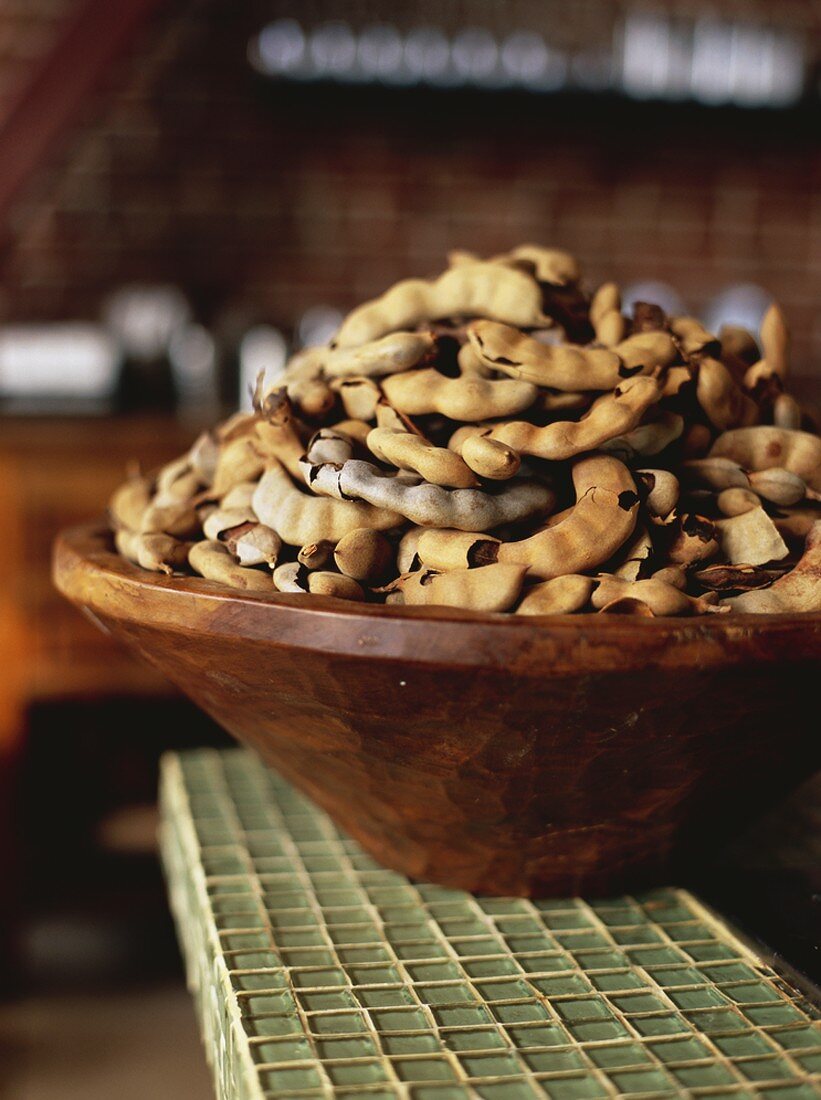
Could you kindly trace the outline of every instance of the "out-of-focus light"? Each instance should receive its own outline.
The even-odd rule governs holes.
[[[500,58],[502,68],[511,81],[529,88],[542,91],[554,90],[564,86],[567,74],[567,66],[565,58],[558,52],[549,48],[542,37],[534,32],[524,31],[517,31],[510,34],[501,45]]]
[[[103,311],[105,325],[118,341],[127,357],[139,362],[151,362],[166,355],[173,335],[190,321],[191,313],[189,303],[180,289],[174,286],[133,284],[123,287],[108,298]]]
[[[0,396],[7,398],[74,398],[90,400],[108,397],[115,390],[120,360],[119,350],[114,339],[99,325],[72,322],[5,326],[0,333]]]
[[[271,326],[261,325],[250,328],[241,341],[239,349],[239,410],[249,412],[252,408],[252,397],[259,375],[263,375],[265,388],[274,385],[284,371],[287,358],[287,345],[281,333]]]
[[[638,13],[627,16],[621,35],[621,82],[623,90],[633,98],[657,98],[680,99],[689,93],[691,54],[689,36],[684,29],[661,14]]]
[[[249,51],[252,65],[272,75],[300,75],[304,73],[306,61],[306,37],[297,20],[285,18],[268,24],[252,41]]]
[[[453,41],[452,55],[455,72],[465,82],[480,85],[491,85],[499,80],[499,50],[495,39],[489,31],[479,28],[467,28],[458,32]]]
[[[404,59],[405,67],[411,79],[436,85],[449,83],[451,79],[450,46],[447,36],[436,27],[420,27],[408,31],[404,46]]]
[[[698,101],[710,105],[719,105],[732,100],[732,68],[733,38],[732,28],[709,17],[703,17],[696,21],[693,37],[693,50],[691,66],[691,96]]]
[[[178,394],[180,407],[183,412],[204,414],[215,408],[218,402],[217,348],[214,338],[206,328],[199,324],[188,324],[172,337],[168,348],[173,381]]]
[[[322,345],[328,343],[335,334],[344,318],[342,312],[330,306],[318,305],[308,309],[302,314],[297,327],[297,342],[302,347]]]
[[[754,284],[734,284],[725,288],[711,300],[704,312],[704,322],[709,331],[717,333],[722,325],[738,325],[751,331],[754,335],[758,333],[761,320],[772,300],[771,296],[762,288]]]
[[[378,24],[363,28],[358,38],[357,53],[358,66],[363,77],[389,83],[405,83],[409,80],[404,64],[404,55],[403,40],[396,27],[385,24]]]
[[[318,27],[311,33],[308,42],[308,52],[316,77],[334,77],[348,79],[352,74],[357,56],[357,40],[349,25],[343,22],[329,22]]]

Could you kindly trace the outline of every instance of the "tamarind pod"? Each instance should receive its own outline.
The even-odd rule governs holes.
[[[719,550],[716,526],[703,516],[693,513],[683,513],[669,518],[659,530],[666,544],[666,558],[671,565],[687,565],[712,558]]]
[[[533,615],[571,614],[582,610],[587,604],[591,594],[597,583],[594,578],[577,574],[569,574],[538,583],[527,589],[517,609],[516,614]]]
[[[223,543],[210,540],[203,540],[190,546],[188,553],[188,562],[192,569],[206,579],[221,583],[229,587],[242,591],[272,593],[273,587],[270,575],[237,564],[228,549]]]
[[[377,405],[375,417],[377,427],[388,428],[400,431],[404,430],[412,434],[422,435],[410,418],[396,409],[388,402],[383,393]]]
[[[178,481],[192,473],[191,456],[187,453],[174,459],[162,466],[156,477],[155,491],[159,494],[167,494]]]
[[[653,578],[664,582],[681,590],[686,589],[687,583],[687,570],[681,565],[668,565],[656,571],[652,574]]]
[[[434,570],[447,571],[481,566],[495,561],[499,539],[453,529],[439,529],[431,528],[423,530],[417,544],[416,552],[423,565]]]
[[[597,342],[603,345],[611,347],[618,344],[624,340],[627,327],[626,320],[620,311],[614,309],[607,312],[600,318],[594,326],[594,331]]]
[[[534,384],[511,379],[493,380],[471,375],[449,378],[432,368],[425,368],[389,377],[383,382],[383,390],[388,401],[394,408],[407,415],[424,415],[437,412],[453,420],[471,422],[493,417],[509,416],[527,409],[536,399],[538,390]]]
[[[356,420],[365,421],[374,420],[377,404],[381,396],[381,389],[372,379],[365,377],[347,376],[343,378],[333,380],[331,388],[340,398],[347,418]]]
[[[474,375],[484,378],[488,378],[492,377],[492,370],[484,363],[471,344],[467,341],[459,350],[457,354],[457,362],[461,376],[470,375]]]
[[[320,541],[303,546],[297,553],[297,562],[309,571],[320,569],[327,565],[333,556],[334,550],[333,544],[328,541]]]
[[[782,309],[777,303],[773,302],[768,308],[762,319],[760,329],[760,337],[763,354],[763,359],[769,370],[785,380],[789,371],[790,338],[785,316]]]
[[[721,345],[721,360],[729,370],[738,383],[742,383],[747,369],[760,359],[760,353],[758,345],[752,333],[742,326],[730,324],[723,324],[719,330],[719,338]]]
[[[328,349],[322,347],[309,347],[297,353],[288,363],[284,375],[281,380],[285,386],[288,397],[301,414],[309,419],[318,419],[328,414],[335,404],[335,396],[324,376],[324,364]]]
[[[346,500],[310,495],[296,486],[282,465],[274,460],[260,480],[253,497],[253,509],[260,521],[277,532],[284,542],[295,547],[326,540],[336,543],[345,535],[359,527],[370,527],[381,531],[403,524],[403,517],[394,511],[373,506],[361,500]]]
[[[242,524],[250,522],[256,522],[256,517],[251,509],[245,508],[228,509],[221,507],[216,509],[207,516],[202,525],[203,534],[207,540],[218,541],[224,533]]]
[[[408,527],[400,539],[397,547],[396,562],[398,574],[410,573],[421,566],[418,556],[418,544],[425,529],[416,525]]]
[[[357,529],[342,538],[338,543],[334,552],[334,561],[340,572],[355,580],[371,585],[383,581],[387,575],[395,571],[395,557],[393,547],[383,535],[371,529]]]
[[[306,467],[309,471],[312,466],[324,463],[342,464],[353,456],[354,450],[353,442],[349,437],[342,435],[332,428],[322,428],[313,434],[308,443],[306,452],[300,462],[300,472],[302,477],[310,487],[313,479],[306,473]]]
[[[611,312],[620,312],[622,303],[620,290],[617,284],[613,282],[606,282],[598,287],[591,299],[589,310],[589,315],[591,324],[595,330],[598,324],[604,316]]]
[[[649,568],[649,563],[653,555],[654,549],[653,543],[647,527],[643,524],[639,523],[630,539],[620,550],[611,563],[609,570],[614,576],[631,581],[638,580]]]
[[[808,532],[803,553],[794,568],[768,587],[746,592],[723,601],[724,605],[729,606],[734,612],[753,613],[779,613],[821,611],[821,521],[816,521]]]
[[[292,404],[284,388],[270,398],[261,414],[264,418],[255,423],[255,432],[258,442],[257,450],[264,459],[272,457],[280,461],[293,476],[299,476],[299,461],[305,449],[304,441],[296,420]]]
[[[756,472],[773,467],[784,468],[801,477],[808,486],[816,490],[821,490],[821,438],[808,432],[785,429],[766,425],[759,425],[751,427],[738,428],[725,432],[715,440],[709,456],[730,458],[748,471]]]
[[[199,527],[199,519],[195,506],[189,501],[180,501],[168,504],[159,504],[156,497],[142,515],[138,529],[142,533],[163,533],[178,538],[185,538],[194,535]]]
[[[354,419],[344,419],[335,424],[333,430],[347,437],[354,442],[364,447],[369,433],[372,429],[370,424],[362,420]]]
[[[689,426],[683,434],[681,448],[684,459],[700,459],[707,455],[713,441],[713,431],[706,425],[697,423]]]
[[[116,489],[109,500],[108,511],[112,525],[116,528],[126,528],[132,531],[139,529],[143,516],[151,504],[152,496],[152,485],[150,479],[141,475],[130,477]]]
[[[788,470],[776,467],[764,470],[751,472],[748,476],[752,491],[759,497],[779,506],[791,506],[799,503],[807,497],[807,487],[802,478]]]
[[[762,565],[768,562],[780,560],[788,555],[789,549],[777,529],[773,521],[759,505],[744,512],[715,522],[722,552],[730,564]]]
[[[546,345],[510,326],[490,321],[479,320],[471,323],[467,330],[470,345],[481,362],[518,380],[565,391],[607,390],[617,386],[630,372],[623,371],[621,360],[616,352],[603,348],[588,348],[572,344]]]
[[[581,270],[577,259],[567,251],[530,244],[523,244],[509,251],[490,258],[487,262],[508,265],[522,266],[531,272],[538,282],[560,287],[578,283],[581,278]]]
[[[708,331],[697,318],[686,316],[670,318],[669,325],[672,332],[677,339],[682,351],[685,356],[716,355],[720,354],[720,343],[717,337]]]
[[[308,591],[312,594],[332,597],[361,603],[365,598],[365,594],[361,586],[352,578],[343,574],[324,571],[317,571],[308,573]]]
[[[713,489],[720,491],[732,487],[749,488],[750,484],[749,477],[743,468],[735,461],[729,458],[717,457],[688,460],[683,463],[680,472],[687,481],[706,485]]]
[[[632,332],[636,334],[648,332],[662,331],[667,329],[667,318],[663,309],[657,304],[641,301],[636,301],[632,308]]]
[[[531,576],[547,579],[565,574],[586,572],[609,560],[632,535],[637,521],[639,498],[629,470],[619,461],[609,456],[594,454],[578,459],[573,466],[572,476],[577,502],[565,520],[518,542],[501,543],[498,552],[498,561],[518,563],[527,566]]]
[[[461,457],[467,466],[479,476],[493,480],[509,480],[519,471],[521,464],[521,456],[512,448],[501,442],[482,435],[473,435],[466,438],[460,449]]]
[[[529,410],[531,415],[545,413],[555,417],[566,413],[583,412],[591,407],[597,395],[595,391],[579,392],[568,391],[564,392],[540,388],[536,400]]]
[[[612,348],[621,360],[623,376],[640,372],[649,373],[660,368],[665,369],[673,364],[679,356],[678,348],[670,332],[656,330],[631,334]]]
[[[219,445],[215,433],[209,429],[199,435],[190,448],[186,457],[192,469],[202,483],[208,485],[213,479],[219,454]]]
[[[655,576],[641,580],[627,580],[607,575],[600,575],[597,579],[599,583],[592,593],[591,602],[593,608],[601,612],[625,611],[629,609],[614,606],[624,600],[637,601],[645,605],[656,616],[685,616],[702,614],[715,610],[713,599],[691,597],[677,587],[662,580]]]
[[[637,457],[650,457],[662,452],[681,435],[684,425],[683,417],[678,414],[665,410],[655,415],[655,419],[639,424],[631,430],[600,443],[599,449],[627,463]]]
[[[432,333],[394,332],[381,338],[359,346],[329,348],[324,361],[324,373],[328,379],[355,376],[371,378],[383,376],[404,371],[413,367],[432,352],[435,346],[435,339]]]
[[[434,280],[408,279],[397,283],[380,297],[364,304],[348,314],[338,331],[335,342],[339,348],[361,345],[398,330],[406,330],[440,318],[482,316],[523,327],[550,324],[549,318],[542,312],[541,289],[532,277],[520,271],[485,262],[470,262],[451,268]]]
[[[119,553],[133,563],[146,570],[164,573],[168,575],[186,565],[189,545],[163,533],[136,533],[123,528],[115,533],[115,544]]]
[[[625,380],[611,393],[602,395],[579,421],[560,421],[541,427],[522,421],[510,421],[492,429],[489,437],[506,444],[520,453],[551,460],[563,460],[584,452],[596,449],[636,427],[644,414],[660,397],[660,388],[656,379],[648,376],[638,376]]]
[[[521,565],[496,563],[474,569],[460,569],[440,573],[427,569],[400,576],[390,587],[401,593],[405,605],[450,606],[482,612],[502,612],[511,608],[517,601],[521,592],[526,569]]]
[[[691,367],[687,365],[681,365],[677,366],[672,366],[668,368],[662,380],[662,393],[663,397],[674,397],[678,395],[686,385],[690,385],[693,381],[693,372]]]
[[[310,474],[310,484],[314,491],[337,498],[341,501],[365,501],[377,508],[389,510],[387,514],[397,513],[419,526],[430,527],[452,527],[466,531],[485,531],[506,523],[517,522],[546,511],[552,506],[555,496],[550,489],[535,482],[522,480],[505,486],[494,494],[478,489],[449,489],[423,482],[419,484],[402,480],[402,475],[387,475],[368,462],[349,460],[338,468],[330,464],[314,467]]]
[[[791,430],[800,430],[803,418],[802,408],[796,399],[789,394],[783,393],[777,396],[773,404],[773,420],[776,427]]]
[[[805,504],[797,506],[779,508],[777,514],[773,516],[773,520],[779,532],[788,543],[802,545],[814,525],[821,517],[821,511],[813,504],[809,505]]]
[[[479,483],[477,477],[458,454],[446,448],[437,447],[424,437],[393,429],[377,427],[370,432],[367,439],[367,447],[376,458],[393,466],[419,473],[428,483],[457,488],[476,487]]]
[[[721,431],[738,426],[751,426],[759,421],[759,409],[755,402],[742,391],[727,368],[721,361],[707,356],[699,362],[696,386],[696,397],[701,407],[714,427]]]
[[[265,463],[252,438],[243,436],[227,443],[221,449],[210,491],[214,497],[222,496],[238,483],[255,480],[263,471]]]
[[[237,482],[222,498],[220,502],[220,509],[227,511],[243,511],[253,515],[252,500],[258,483],[255,481]]]
[[[645,506],[652,517],[665,517],[670,514],[677,505],[680,493],[680,485],[678,479],[671,471],[663,469],[640,469],[635,472],[636,481],[644,498]]]
[[[752,490],[740,487],[732,487],[719,492],[716,502],[719,511],[726,517],[735,517],[760,506],[760,499]]]
[[[245,523],[227,533],[225,544],[228,550],[241,566],[246,567],[265,565],[272,569],[276,566],[283,542],[271,528],[259,523]]]
[[[288,562],[277,566],[274,570],[272,577],[274,586],[277,591],[285,593],[304,593],[308,592],[307,583],[308,573],[299,562]]]

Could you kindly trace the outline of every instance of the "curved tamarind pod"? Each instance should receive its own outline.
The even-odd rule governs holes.
[[[486,262],[499,264],[523,266],[530,270],[538,282],[560,287],[579,282],[581,278],[581,270],[576,258],[567,251],[530,244],[523,244],[507,252],[492,257]]]
[[[732,517],[737,516],[756,508],[760,508],[760,499],[752,490],[741,487],[731,487],[720,492],[716,499],[718,510],[726,517]]]
[[[418,556],[418,545],[425,528],[413,525],[409,527],[401,537],[397,547],[396,562],[399,575],[413,571],[421,565]]]
[[[752,333],[742,326],[730,324],[723,324],[719,330],[719,338],[721,345],[721,360],[739,384],[743,383],[746,370],[761,358],[758,345]]]
[[[169,575],[186,564],[188,556],[189,544],[178,540],[164,533],[138,533],[122,528],[115,532],[115,544],[119,553],[128,560],[146,570],[163,573]]]
[[[530,415],[545,413],[554,418],[570,413],[586,411],[591,407],[597,395],[595,391],[577,392],[565,392],[541,388],[533,405],[529,411]]]
[[[372,429],[371,425],[365,421],[356,419],[345,419],[334,424],[333,430],[347,437],[362,447],[366,447],[367,436]]]
[[[222,498],[220,502],[220,508],[228,511],[241,510],[253,513],[252,501],[258,482],[254,481],[247,482],[239,482],[230,489]]]
[[[428,483],[456,488],[469,488],[479,485],[477,477],[458,454],[446,448],[438,447],[422,436],[392,429],[377,427],[370,432],[367,439],[367,447],[377,459],[395,467],[419,473]]]
[[[688,481],[706,485],[715,490],[721,491],[732,487],[749,488],[750,484],[749,477],[743,468],[731,458],[715,457],[706,458],[689,460],[683,463],[680,471]]]
[[[265,461],[256,446],[254,438],[243,436],[226,443],[221,449],[209,495],[219,498],[240,482],[252,481],[259,477],[265,466]]]
[[[618,355],[622,363],[622,374],[628,375],[640,372],[649,373],[659,368],[663,369],[672,365],[678,357],[678,350],[671,334],[665,331],[652,330],[632,334],[610,349]]]
[[[491,380],[472,375],[450,378],[431,368],[427,368],[389,377],[383,382],[383,390],[388,401],[396,409],[408,415],[424,415],[436,412],[456,421],[472,422],[493,417],[509,416],[523,411],[533,404],[537,396],[537,387],[528,382],[509,379]]]
[[[788,555],[789,549],[777,529],[773,521],[759,505],[744,512],[715,522],[722,551],[728,562],[732,564],[762,565],[768,562],[780,560]]]
[[[432,333],[394,332],[381,338],[359,346],[328,348],[324,363],[324,372],[327,378],[341,378],[351,376],[374,378],[401,372],[414,367],[423,359],[432,352],[435,346],[435,338]]]
[[[300,562],[286,562],[274,569],[272,577],[274,586],[278,592],[306,594],[308,590],[307,583],[308,573]]]
[[[685,590],[687,585],[688,577],[687,571],[683,565],[670,565],[662,568],[656,571],[652,574],[653,578],[664,582],[681,590]]]
[[[565,520],[520,541],[500,544],[497,560],[527,565],[530,575],[544,579],[571,573],[586,572],[609,560],[632,535],[637,521],[639,498],[629,470],[619,461],[608,456],[595,454],[576,460],[572,474],[577,502]]]
[[[760,337],[764,361],[771,372],[779,376],[782,380],[786,379],[789,369],[790,337],[785,316],[782,309],[777,303],[773,302],[766,311],[760,325]]]
[[[218,582],[241,591],[272,593],[273,587],[270,575],[251,568],[247,568],[237,564],[228,549],[223,543],[210,540],[205,540],[192,544],[188,552],[188,562],[192,569],[206,579]]]
[[[718,533],[713,522],[695,513],[684,513],[680,515],[673,514],[661,527],[657,527],[665,542],[667,560],[673,565],[687,565],[712,558],[719,551]]]
[[[650,376],[638,376],[625,380],[611,393],[604,394],[594,402],[590,410],[579,421],[558,421],[542,427],[523,421],[509,421],[492,429],[488,437],[504,443],[520,453],[556,461],[566,459],[587,451],[593,450],[635,428],[648,408],[660,399],[660,387],[658,381]]]
[[[398,330],[406,330],[440,318],[482,316],[525,327],[550,324],[550,319],[542,312],[541,290],[535,279],[521,271],[487,262],[469,262],[449,269],[434,280],[409,279],[398,282],[380,297],[364,304],[348,314],[337,333],[335,343],[339,348],[361,345]]]
[[[447,571],[458,569],[472,568],[493,562],[496,558],[496,548],[500,543],[500,539],[454,529],[439,529],[431,528],[422,531],[418,540],[416,552],[423,565],[434,570]]]
[[[155,492],[154,503],[163,506],[176,504],[182,501],[190,501],[200,488],[204,480],[194,471],[188,453],[164,466],[157,475]]]
[[[759,471],[773,467],[782,467],[798,475],[813,489],[821,490],[821,438],[808,432],[791,430],[764,425],[729,430],[717,438],[710,451],[710,456],[730,458],[748,471]]]
[[[808,496],[817,497],[813,490],[808,491],[805,482],[796,474],[782,468],[774,467],[760,471],[753,471],[748,475],[751,488],[757,496],[778,506],[784,506],[788,507],[799,503]]]
[[[649,564],[654,552],[654,546],[647,527],[643,524],[639,523],[630,539],[620,550],[612,562],[609,570],[614,576],[631,581],[637,580],[649,570]]]
[[[383,581],[395,568],[394,551],[389,541],[379,532],[369,529],[357,529],[342,538],[337,545],[334,554],[334,561],[340,572],[357,581],[364,582],[370,585]]]
[[[372,506],[360,500],[335,499],[310,495],[296,486],[282,465],[275,461],[261,477],[253,498],[254,512],[262,523],[276,531],[286,544],[297,547],[325,540],[336,543],[345,535],[359,527],[367,527],[384,530],[401,525],[404,519],[397,512]]]
[[[299,549],[297,556],[297,562],[307,570],[311,571],[324,568],[329,563],[333,556],[334,548],[333,543],[326,540],[309,544]]]
[[[327,349],[323,347],[309,347],[297,353],[289,362],[281,381],[285,386],[288,397],[301,414],[310,419],[318,419],[330,412],[335,402],[335,396],[324,376],[324,366]]]
[[[624,340],[627,328],[627,321],[620,311],[614,309],[609,311],[602,316],[594,326],[594,330],[596,341],[601,344],[610,347],[617,345]]]
[[[721,431],[738,426],[751,426],[759,421],[759,410],[757,404],[741,390],[731,373],[721,361],[708,356],[701,359],[698,368],[696,387],[696,397],[701,407],[714,427]]]
[[[602,318],[607,314],[614,311],[620,312],[622,304],[620,290],[616,282],[607,282],[600,285],[593,294],[590,302],[589,313],[591,325],[595,328]]]
[[[528,615],[542,615],[571,614],[582,610],[588,602],[591,594],[598,582],[592,577],[576,574],[567,574],[534,585],[527,589],[517,609],[515,614]]]
[[[790,394],[782,393],[777,396],[773,404],[773,420],[776,427],[791,430],[800,430],[803,419],[802,408],[798,401]]]
[[[635,472],[636,481],[642,487],[645,506],[651,516],[663,518],[669,515],[677,505],[680,493],[680,485],[677,477],[670,471],[662,469],[640,469]]]
[[[118,529],[123,527],[134,532],[139,528],[143,517],[152,502],[152,484],[149,478],[142,475],[131,476],[116,489],[109,500],[108,513],[113,526]]]
[[[715,599],[691,597],[677,587],[662,580],[656,576],[641,580],[629,580],[607,575],[599,575],[598,584],[591,596],[592,607],[601,612],[625,611],[625,608],[615,608],[615,604],[623,600],[634,600],[643,604],[656,616],[681,616],[703,614],[715,610]]]
[[[193,471],[202,483],[208,485],[213,479],[219,454],[219,444],[215,433],[209,429],[200,434],[190,448],[186,457]]]
[[[717,337],[708,331],[697,318],[686,316],[670,318],[669,325],[672,332],[677,339],[682,351],[685,356],[720,355],[720,343]]]
[[[493,494],[480,489],[447,489],[440,486],[410,481],[399,475],[387,475],[369,462],[349,460],[340,467],[329,463],[312,467],[307,473],[311,488],[316,492],[347,502],[352,500],[365,501],[381,510],[390,509],[387,515],[398,513],[417,525],[425,527],[453,527],[466,531],[485,531],[504,524],[517,522],[548,510],[556,499],[551,489],[536,482],[521,480]]]
[[[808,533],[803,554],[793,569],[768,587],[746,592],[722,602],[736,612],[766,613],[807,612],[821,610],[821,521],[816,521]]]
[[[468,467],[481,477],[501,481],[511,479],[521,467],[521,456],[514,449],[503,443],[483,435],[469,435],[457,450]]]
[[[234,528],[250,522],[257,523],[257,518],[251,508],[238,508],[230,509],[221,507],[208,514],[202,525],[202,529],[206,539],[213,541],[219,541],[224,534]]]
[[[361,603],[365,598],[365,594],[361,586],[352,578],[343,574],[326,571],[317,571],[308,573],[308,590],[311,594],[327,596]]]
[[[683,388],[693,382],[693,373],[692,368],[688,365],[669,366],[662,380],[662,393],[663,397],[675,397],[681,392]]]
[[[340,397],[347,418],[356,420],[365,421],[374,420],[377,404],[381,396],[381,391],[378,385],[368,377],[347,376],[331,381],[331,389]]]
[[[403,603],[407,605],[450,606],[484,612],[500,612],[508,610],[516,603],[521,592],[526,570],[523,566],[496,563],[473,569],[460,569],[440,573],[427,569],[401,576],[387,588],[401,594]]]
[[[299,460],[304,452],[304,442],[297,423],[292,404],[284,388],[273,395],[269,395],[261,413],[262,418],[254,425],[258,443],[258,451],[264,458],[273,457],[279,460],[293,476],[299,476]]]
[[[266,565],[271,569],[275,568],[282,546],[282,539],[270,528],[255,522],[247,522],[227,532],[227,536],[224,541],[228,550],[241,566],[248,567],[259,565]]]
[[[484,378],[488,378],[492,377],[493,371],[482,360],[469,342],[465,342],[459,350],[457,354],[457,362],[461,376],[468,376],[473,375]]]
[[[600,443],[599,449],[625,462],[629,462],[637,457],[649,457],[661,453],[682,434],[684,423],[683,416],[664,410],[653,420],[639,425],[630,431]]]
[[[182,500],[166,504],[159,504],[156,496],[141,517],[138,529],[139,533],[163,533],[178,538],[192,537],[197,531],[199,526],[199,517],[194,504],[190,501]]]
[[[631,372],[623,372],[621,360],[615,352],[602,348],[588,348],[570,344],[546,345],[510,326],[490,321],[479,320],[471,323],[467,330],[469,341],[480,361],[517,379],[563,391],[607,390],[616,386]]]

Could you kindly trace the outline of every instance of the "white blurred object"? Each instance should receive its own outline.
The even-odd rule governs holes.
[[[537,91],[557,90],[565,84],[567,75],[567,63],[564,56],[547,45],[542,37],[534,32],[526,31],[513,31],[502,44],[500,56],[502,68],[512,82]]]
[[[260,71],[272,75],[289,75],[293,77],[304,76],[306,63],[306,37],[298,22],[294,19],[284,18],[267,25],[249,43],[249,59],[252,65]]]
[[[212,335],[203,325],[190,324],[173,335],[168,350],[173,382],[179,401],[179,411],[185,415],[206,417],[212,413],[216,413],[219,403],[219,385],[216,343]]]
[[[333,77],[347,79],[351,77],[357,57],[357,42],[356,37],[348,24],[334,21],[322,24],[310,33],[308,40],[308,53],[313,69],[312,75],[319,78]]]
[[[449,83],[451,79],[450,44],[446,35],[436,27],[423,26],[409,30],[405,40],[404,51],[405,68],[410,78],[435,85]]]
[[[83,402],[104,402],[112,397],[117,386],[121,361],[117,343],[100,325],[76,322],[4,326],[0,332],[0,398],[45,401],[77,400]]]
[[[359,35],[356,51],[356,58],[362,79],[398,84],[411,82],[413,78],[406,70],[403,41],[402,37],[396,27],[388,24],[375,24],[363,28]]]
[[[723,289],[708,305],[704,314],[704,322],[709,331],[717,333],[723,324],[742,326],[754,334],[758,333],[761,320],[773,298],[762,288],[753,284],[734,284]]]
[[[684,301],[673,287],[663,281],[643,281],[627,286],[622,293],[622,307],[624,312],[629,314],[636,302],[644,302],[660,306],[666,313],[672,316],[684,315],[687,311]]]
[[[458,32],[453,40],[452,53],[453,62],[457,75],[462,81],[480,86],[492,86],[499,82],[499,50],[495,39],[490,32],[482,28],[468,27]]]
[[[119,343],[126,357],[137,362],[150,363],[167,355],[173,336],[191,320],[191,309],[183,293],[176,287],[168,285],[149,285],[133,284],[121,288],[108,298],[103,308],[103,319],[107,328]]]
[[[328,343],[336,333],[344,317],[343,313],[336,308],[324,305],[317,305],[308,309],[302,314],[297,327],[297,342],[300,347],[316,346]]]
[[[239,391],[238,398],[240,411],[252,411],[252,397],[258,377],[262,372],[266,388],[272,386],[283,374],[287,360],[287,346],[284,338],[278,330],[272,326],[261,325],[250,328],[241,341],[239,351]]]

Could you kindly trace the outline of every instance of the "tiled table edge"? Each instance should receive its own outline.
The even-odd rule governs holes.
[[[237,749],[221,753],[210,750],[181,754],[170,754],[163,759],[161,790],[162,815],[161,848],[169,886],[170,901],[186,963],[188,983],[195,1000],[205,1046],[211,1065],[218,1097],[262,1100],[278,1093],[266,1091],[260,1080],[259,1064],[255,1062],[241,1010],[241,1000],[234,986],[225,947],[229,933],[219,928],[214,899],[208,887],[220,888],[220,876],[207,875],[201,859],[203,846],[197,828],[197,820],[192,812],[184,768],[202,768],[222,786],[222,797],[231,796],[223,780],[230,770],[240,776],[243,783],[250,782],[256,797],[269,796],[268,785],[272,802],[277,795],[276,783],[253,758]],[[706,1032],[689,1031],[679,1038],[698,1038],[702,1045],[709,1045],[715,1064],[729,1067],[731,1079],[726,1084],[688,1087],[682,1083],[682,1076],[688,1072],[688,1064],[674,1065],[673,1069],[665,1062],[658,1063],[672,1087],[651,1091],[643,1090],[635,1069],[616,1074],[610,1066],[610,1077],[585,1055],[586,1071],[599,1089],[586,1094],[620,1096],[641,1095],[645,1097],[671,1095],[716,1096],[721,1095],[774,1097],[780,1100],[800,1100],[812,1096],[821,1096],[821,1030],[816,1035],[817,1043],[790,1051],[776,1039],[782,1049],[759,1058],[752,1055],[742,1061],[750,1071],[766,1063],[761,1082],[743,1077],[737,1071],[737,1059],[731,1064]],[[585,1080],[576,1069],[539,1078],[528,1070],[525,1075],[508,1080],[502,1077],[482,1079],[452,1081],[453,1088],[432,1081],[429,1085],[408,1083],[395,1080],[364,1086],[334,1086],[325,1075],[318,1086],[302,1090],[303,1096],[336,1095],[382,1097],[389,1095],[411,1097],[415,1100],[446,1100],[455,1095],[498,1096],[543,1095],[542,1087],[548,1087],[548,1095],[559,1095],[558,1086],[564,1081],[568,1085]],[[817,1027],[818,1012],[796,991],[792,989],[756,956],[749,946],[712,911],[686,891],[671,892],[697,921],[707,927],[715,938],[726,946],[731,958],[741,960],[754,969],[756,979],[766,985],[770,1005],[778,1001],[792,1006],[791,1010],[802,1017],[800,1022],[770,1025],[772,1034],[807,1039],[803,1032]],[[537,994],[547,1004],[554,1004],[553,1014],[561,1024],[563,1018],[556,1015],[555,1006],[572,1007],[573,1002],[592,1001],[598,985],[582,995],[560,995],[558,1001],[544,993]],[[650,1049],[648,1043],[659,1047],[676,1042],[676,1035],[650,1039],[651,1032],[640,1032],[645,1051]],[[625,1016],[618,1012],[619,1019],[636,1035],[634,1024],[647,1023],[655,1018],[652,1014]],[[782,1063],[790,1069],[792,1076],[780,1083],[767,1077],[770,1067],[781,1067]],[[472,899],[479,905],[504,914],[505,899]],[[320,811],[312,811],[315,818],[329,832],[336,832]],[[764,1027],[751,1022],[745,1024],[751,1036],[756,1030],[766,1037]],[[579,899],[567,899],[566,906],[582,905],[595,916],[593,909]],[[625,1003],[641,994],[626,990],[620,1000]],[[620,900],[623,905],[633,899],[614,899],[602,904],[617,908]],[[608,977],[606,966],[588,972]],[[459,1061],[450,1051],[448,1055],[454,1064],[461,1066],[462,1054]],[[643,990],[645,994],[664,991],[655,987]],[[474,1057],[475,1062],[488,1055],[487,1050]],[[300,1091],[284,1090],[283,1094],[298,1096]],[[694,1065],[691,1070],[696,1081],[699,1065]],[[526,955],[511,955],[512,960],[526,959]],[[499,980],[498,976],[485,981],[485,986]],[[605,1050],[608,1045],[605,1041],[594,1049]],[[625,1083],[623,1088],[614,1084],[614,1078]],[[524,913],[516,912],[511,919],[521,918]],[[715,965],[728,966],[733,965],[729,960]],[[700,977],[701,988],[706,988],[707,982]],[[745,982],[735,982],[735,988],[743,987]],[[676,940],[669,939],[670,947],[676,947]],[[502,1033],[502,1025],[495,1022],[495,1027]],[[517,1048],[514,1052],[522,1060],[521,1051]],[[579,969],[579,973],[587,977],[588,971]],[[522,1091],[529,1081],[530,1092]],[[525,972],[524,978],[538,977]],[[287,975],[300,973],[286,969]],[[309,813],[300,810],[306,820]],[[502,922],[498,912],[494,920]],[[759,1011],[766,1012],[766,1002]],[[734,1002],[730,1007],[739,1012]],[[610,1049],[618,1045],[614,1039]],[[623,966],[618,973],[627,973]],[[313,1055],[318,1066],[321,1060]],[[596,994],[602,1001],[605,995]],[[565,1090],[564,1095],[575,1095]],[[442,891],[443,896],[453,892]],[[608,910],[603,909],[605,920]]]

